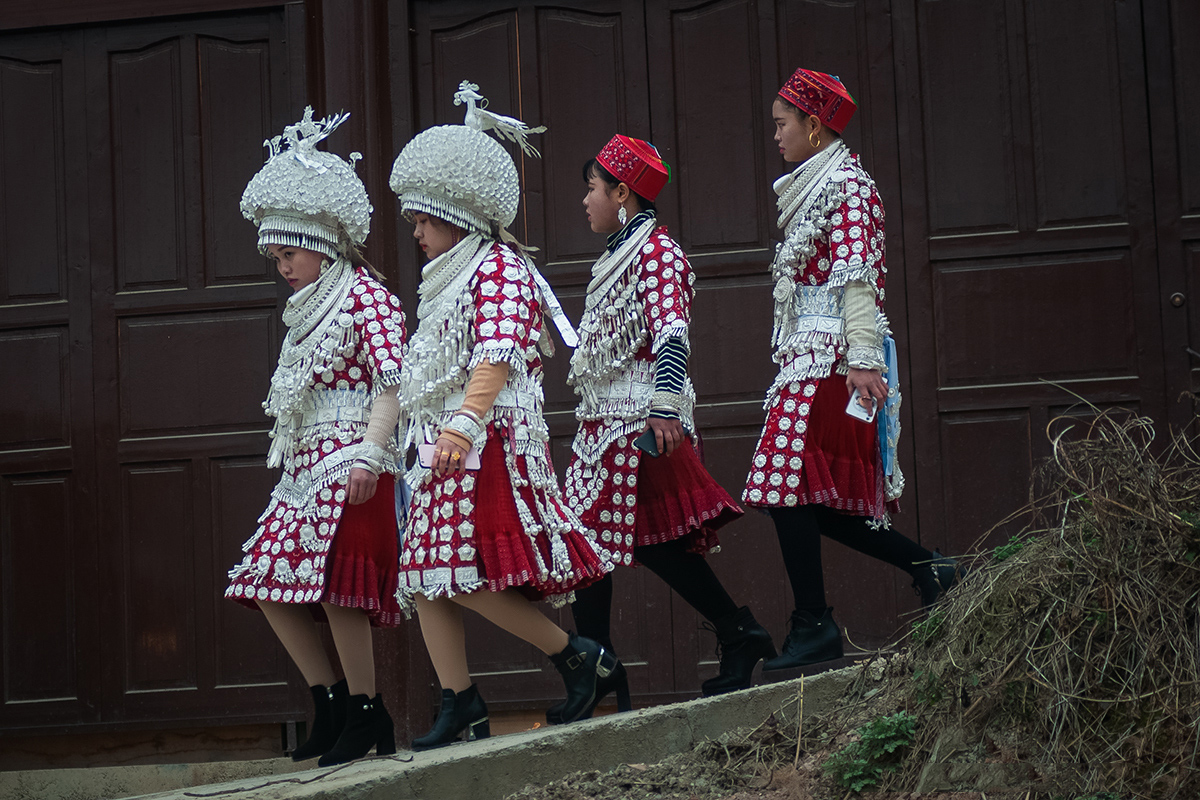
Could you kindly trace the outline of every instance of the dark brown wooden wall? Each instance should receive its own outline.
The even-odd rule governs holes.
[[[839,73],[861,105],[845,136],[877,181],[888,214],[888,310],[901,347],[905,432],[900,455],[910,483],[896,525],[928,546],[957,554],[1024,501],[1031,466],[1046,453],[1044,428],[1082,396],[1102,406],[1126,406],[1181,426],[1192,419],[1179,393],[1200,387],[1200,318],[1193,299],[1200,290],[1200,108],[1200,12],[1190,0],[737,0],[441,1],[310,0],[261,9],[233,0],[10,2],[0,13],[0,349],[9,370],[0,404],[0,732],[302,719],[306,694],[263,620],[219,598],[225,578],[274,481],[263,463],[266,423],[259,407],[278,345],[280,290],[237,210],[237,197],[264,157],[261,144],[312,102],[319,112],[352,111],[331,149],[366,153],[360,169],[376,207],[368,253],[412,312],[419,260],[385,181],[393,156],[417,130],[462,118],[450,99],[460,79],[476,80],[495,109],[550,128],[538,143],[544,158],[519,160],[526,191],[514,233],[542,249],[538,260],[575,317],[600,240],[585,226],[579,166],[617,131],[653,140],[676,171],[659,212],[690,255],[698,276],[692,364],[708,466],[736,495],[762,420],[761,395],[772,379],[768,266],[776,236],[771,181],[786,169],[770,139],[769,106],[781,81],[799,64]],[[714,668],[713,641],[693,612],[643,569],[618,574],[614,635],[642,701],[692,696]],[[830,543],[825,546],[828,594],[855,645],[882,643],[916,605],[906,577]],[[724,550],[711,561],[735,597],[781,637],[790,604],[768,519],[754,513],[723,531]],[[540,708],[560,690],[540,653],[474,620],[470,629],[471,666],[494,708]],[[436,693],[419,633],[414,624],[379,636],[380,685],[409,734],[427,726]],[[547,393],[557,464],[565,467],[573,424],[564,350],[548,366]]]

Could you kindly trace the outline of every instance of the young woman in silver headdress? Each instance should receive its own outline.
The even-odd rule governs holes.
[[[843,656],[841,635],[825,599],[820,544],[823,535],[912,574],[923,604],[929,605],[956,580],[956,565],[899,534],[889,523],[904,483],[896,459],[900,399],[894,347],[884,309],[885,260],[883,207],[873,181],[840,137],[857,106],[837,77],[800,68],[781,89],[773,105],[774,136],[784,160],[800,165],[774,183],[784,238],[771,268],[775,282],[774,359],[781,367],[764,403],[767,415],[743,496],[744,503],[770,511],[796,603],[781,655],[763,665],[765,670],[784,669]]]
[[[616,658],[594,641],[563,632],[529,601],[546,597],[561,605],[574,589],[595,581],[611,569],[562,500],[550,457],[543,404],[541,351],[549,355],[553,347],[542,316],[549,311],[570,345],[575,335],[525,250],[503,231],[516,217],[520,185],[513,160],[485,128],[516,138],[529,153],[524,123],[484,111],[477,87],[464,81],[454,101],[467,103],[466,125],[436,126],[417,135],[396,158],[390,182],[429,262],[422,271],[418,325],[405,360],[400,400],[410,440],[418,444],[424,466],[409,474],[414,493],[401,551],[400,604],[415,609],[443,692],[441,712],[429,733],[412,741],[415,750],[454,742],[464,730],[474,739],[489,735],[486,706],[468,675],[462,609],[470,609],[545,652],[562,675],[568,691],[560,721],[572,722],[591,706],[598,681],[618,668]]]
[[[246,558],[231,570],[226,597],[261,610],[309,685],[316,705],[311,737],[291,754],[297,761],[319,756],[322,767],[363,757],[373,746],[379,756],[395,752],[393,724],[375,687],[371,626],[396,626],[402,617],[394,595],[397,583],[397,542],[393,476],[399,473],[396,428],[405,321],[399,300],[385,289],[357,252],[369,232],[371,205],[352,163],[316,148],[348,115],[313,121],[310,107],[302,120],[271,142],[271,158],[247,186],[240,203],[243,214],[258,226],[259,249],[274,260],[279,272],[293,290],[282,318],[288,329],[264,408],[275,420],[267,465],[284,469],[255,534],[245,544]],[[314,620],[328,620],[345,678],[337,682]]]

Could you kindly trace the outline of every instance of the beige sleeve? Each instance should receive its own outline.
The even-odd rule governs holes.
[[[352,466],[368,470],[378,476],[383,470],[389,442],[394,434],[398,419],[400,406],[398,396],[399,386],[388,386],[373,401],[359,456],[355,460]]]
[[[399,385],[387,387],[373,400],[367,429],[364,435],[364,440],[385,450],[396,428],[400,406],[398,398]]]
[[[851,281],[846,284],[844,291],[844,307],[845,335],[848,346],[846,359],[849,365],[856,368],[882,370],[885,366],[881,337],[876,324],[877,313],[875,289],[870,285],[861,281]]]
[[[466,393],[461,408],[471,412],[481,419],[488,413],[507,380],[510,366],[507,362],[494,363],[484,362],[477,365],[473,371],[466,387]]]
[[[510,366],[507,362],[494,363],[484,362],[475,367],[467,384],[464,399],[460,408],[461,414],[456,414],[443,429],[441,434],[457,442],[465,449],[469,449],[473,442],[474,437],[483,435],[482,421],[492,406],[507,380]],[[457,430],[456,425],[460,427],[473,430]]]

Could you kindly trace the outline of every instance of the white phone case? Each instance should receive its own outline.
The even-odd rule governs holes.
[[[428,468],[432,465],[435,446],[432,442],[418,445],[417,449],[418,455],[418,462],[420,466]],[[466,453],[466,470],[476,470],[480,469],[481,464],[479,452],[474,446]]]
[[[859,402],[859,395],[855,391],[851,396],[845,412],[851,416],[864,422],[870,423],[874,421],[877,409],[878,401],[872,397],[870,409],[864,408]]]

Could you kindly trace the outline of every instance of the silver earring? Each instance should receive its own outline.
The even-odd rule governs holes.
[[[627,212],[624,206],[620,206],[617,214],[619,223],[623,226],[626,224],[628,216]]]

